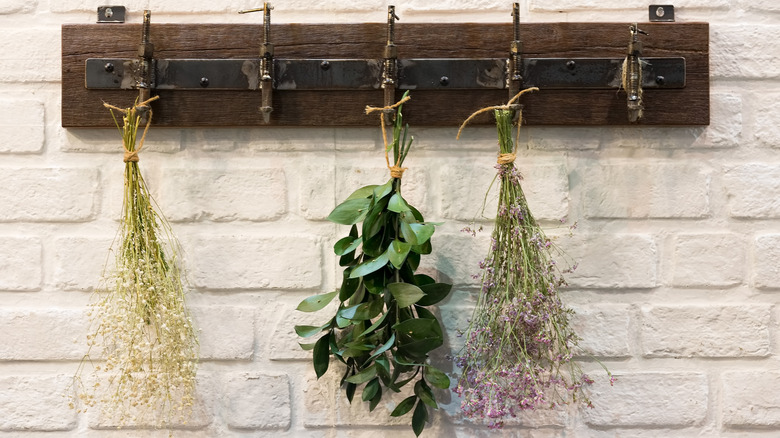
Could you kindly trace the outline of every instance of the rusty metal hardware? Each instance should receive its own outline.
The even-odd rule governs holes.
[[[630,34],[625,65],[626,70],[623,74],[625,79],[625,85],[627,96],[627,106],[629,122],[636,123],[641,119],[644,108],[642,100],[643,76],[642,69],[645,62],[641,59],[642,53],[642,43],[639,39],[639,34],[649,35],[637,27],[636,23],[629,27]]]
[[[144,10],[141,42],[138,47],[138,56],[137,73],[135,76],[136,87],[139,91],[138,102],[145,102],[151,98],[151,90],[155,85],[155,75],[156,67],[154,57],[154,46],[151,42],[150,36],[151,24],[151,10]],[[148,107],[144,105],[137,108],[141,115],[141,122],[146,124]]]
[[[520,20],[519,3],[513,3],[513,9],[512,13],[513,21],[513,39],[510,45],[510,51],[508,63],[507,78],[507,87],[509,91],[509,99],[511,99],[519,92],[523,85],[523,76],[521,72],[523,63],[522,57],[523,45],[520,39]],[[512,106],[519,110],[520,104],[513,104]]]
[[[125,21],[126,8],[123,6],[101,6],[97,8],[97,23],[124,23]]]
[[[395,103],[395,92],[397,88],[398,71],[397,48],[394,43],[395,37],[395,21],[400,19],[396,14],[394,5],[389,5],[388,8],[386,29],[387,33],[386,44],[384,49],[383,68],[381,88],[384,90],[383,96],[384,107],[389,107]],[[391,109],[385,109],[383,116],[386,124],[391,124],[394,118],[395,111]]]
[[[238,11],[241,14],[255,12],[264,12],[263,27],[263,41],[259,51],[259,76],[261,95],[261,104],[260,111],[263,117],[264,123],[269,123],[270,119],[270,114],[273,110],[272,100],[272,96],[274,85],[274,46],[271,42],[271,22],[270,24],[272,7],[269,2],[265,2],[262,8]]]
[[[649,22],[675,22],[674,6],[672,5],[649,5]]]

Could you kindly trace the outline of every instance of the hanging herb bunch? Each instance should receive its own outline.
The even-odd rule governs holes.
[[[559,269],[555,257],[561,253],[538,224],[531,213],[521,186],[522,177],[514,164],[517,140],[513,138],[513,122],[516,110],[510,105],[526,92],[538,90],[532,87],[521,92],[506,105],[480,110],[467,120],[462,127],[478,113],[494,111],[498,134],[499,153],[496,178],[500,183],[497,212],[488,255],[481,264],[481,291],[465,337],[465,344],[455,360],[462,373],[454,390],[461,398],[462,413],[468,418],[486,422],[490,428],[501,428],[506,419],[516,416],[520,411],[552,407],[578,401],[592,406],[582,386],[593,382],[573,359],[579,339],[570,325],[572,310],[563,305],[558,290],[566,284],[563,275],[574,268]],[[518,130],[521,123],[518,113]],[[476,233],[468,227],[467,232]]]
[[[314,312],[324,308],[337,296],[339,303],[335,314],[322,326],[295,326],[296,333],[304,338],[322,334],[314,344],[301,344],[304,349],[313,349],[313,365],[318,379],[327,372],[332,357],[340,364],[341,383],[350,404],[358,388],[362,388],[361,399],[369,404],[369,409],[373,411],[387,391],[398,392],[406,385],[413,385],[413,394],[401,401],[392,412],[390,416],[402,416],[413,410],[411,423],[415,435],[421,434],[429,415],[429,410],[438,408],[433,388],[448,389],[450,384],[449,377],[429,363],[429,353],[443,344],[442,328],[436,317],[427,307],[437,303],[448,295],[452,285],[437,282],[429,276],[415,273],[422,256],[432,252],[430,239],[434,232],[434,224],[425,222],[423,216],[402,197],[401,186],[402,166],[414,139],[407,136],[408,127],[403,124],[402,105],[409,99],[408,92],[400,102],[388,108],[367,108],[367,112],[397,108],[393,129],[392,143],[386,145],[385,154],[392,176],[385,184],[368,186],[358,189],[332,211],[328,217],[331,222],[352,226],[349,235],[336,242],[334,250],[344,271],[340,290],[308,297],[296,309],[306,312]],[[390,165],[388,154],[391,150],[394,166]],[[385,128],[382,120],[383,137]]]
[[[177,242],[168,223],[153,200],[138,166],[138,153],[142,148],[152,115],[149,104],[156,97],[127,109],[107,105],[122,136],[125,155],[123,210],[118,238],[111,247],[115,257],[115,267],[104,272],[103,283],[89,312],[94,330],[88,337],[89,345],[101,349],[104,364],[94,367],[95,382],[91,389],[85,389],[80,396],[87,406],[100,405],[103,414],[123,425],[129,423],[145,423],[162,426],[173,420],[185,420],[192,410],[198,354],[198,344],[186,304]],[[137,147],[136,142],[141,120],[141,108],[145,108],[148,119]],[[118,121],[115,112],[122,114],[122,124]]]

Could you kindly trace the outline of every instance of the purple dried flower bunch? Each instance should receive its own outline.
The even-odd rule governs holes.
[[[461,408],[465,417],[486,422],[490,428],[501,428],[506,419],[516,416],[520,411],[553,407],[578,401],[592,406],[582,386],[593,382],[573,359],[579,339],[568,322],[573,311],[565,306],[559,296],[558,290],[566,284],[563,275],[574,268],[560,270],[553,256],[561,253],[539,226],[530,211],[521,186],[522,177],[513,162],[514,145],[512,134],[514,111],[499,108],[495,111],[501,157],[512,157],[496,166],[500,187],[498,208],[489,254],[481,264],[482,287],[468,330],[464,333],[465,345],[454,361],[462,371],[455,391],[462,399]]]

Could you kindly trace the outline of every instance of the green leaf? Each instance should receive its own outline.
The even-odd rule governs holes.
[[[387,251],[388,257],[390,261],[396,269],[400,269],[411,249],[412,245],[410,244],[396,239],[389,245]]]
[[[436,281],[431,277],[427,275],[423,274],[418,274],[414,276],[415,284],[416,284],[421,287],[428,284],[432,284]]]
[[[294,328],[296,333],[299,337],[303,337],[305,338],[313,336],[319,333],[327,328],[329,324],[322,326],[297,325]]]
[[[370,239],[381,231],[387,224],[388,212],[386,209],[389,199],[384,197],[375,203],[368,212],[362,225],[362,229],[364,244],[366,247]]]
[[[369,407],[370,412],[372,412],[378,405],[381,400],[382,396],[382,390],[381,386],[379,386],[377,392],[373,398],[371,400]]]
[[[372,365],[360,372],[346,379],[346,381],[350,383],[361,384],[367,382],[375,377],[376,377],[376,367],[373,363]]]
[[[443,344],[443,338],[441,328],[437,320],[433,319],[421,318],[423,319],[409,319],[394,325],[393,328],[397,331],[398,335],[399,350],[406,354],[416,357],[424,357],[427,353]]]
[[[299,346],[305,351],[309,351],[313,349],[316,343],[299,343]]]
[[[413,395],[406,398],[397,405],[390,415],[393,417],[397,417],[402,416],[409,412],[414,407],[416,400],[417,402],[417,397]]]
[[[381,186],[378,186],[374,188],[373,192],[375,199],[380,200],[386,196],[392,191],[393,187],[393,180],[392,178]]]
[[[349,253],[353,252],[359,245],[362,241],[361,237],[355,238],[351,236],[348,236],[343,238],[336,242],[334,246],[334,253],[339,256],[342,256]]]
[[[357,198],[355,199],[350,199],[340,204],[328,215],[327,219],[332,222],[345,225],[351,225],[361,221],[367,215],[369,207],[371,206],[371,198]]]
[[[338,291],[315,295],[305,299],[297,306],[296,310],[307,312],[312,312],[320,310],[330,303],[334,297],[338,294]]]
[[[314,369],[318,379],[328,370],[330,355],[330,347],[329,343],[331,334],[329,333],[320,338],[315,344],[313,350],[313,361]]]
[[[354,278],[361,277],[376,271],[386,266],[389,260],[387,254],[383,254],[373,259],[356,266],[350,273],[350,278]]]
[[[367,401],[372,400],[377,393],[380,389],[380,383],[378,378],[374,378],[367,384],[363,390],[362,395],[362,400]]]
[[[433,283],[420,286],[420,289],[425,293],[425,297],[416,304],[424,306],[429,306],[437,303],[444,299],[449,293],[451,291],[452,285],[444,283]]]
[[[400,193],[394,193],[390,199],[387,208],[391,211],[399,213],[406,211],[411,211],[410,207],[407,203],[402,197]]]
[[[412,423],[412,427],[414,432],[416,436],[419,436],[423,431],[428,418],[428,412],[426,407],[424,403],[421,401],[417,403],[417,404],[413,414]]]
[[[374,192],[374,189],[379,185],[369,185],[358,189],[351,194],[346,200],[358,199],[363,198],[368,198],[372,196]]]
[[[348,400],[351,405],[352,400],[357,387],[357,385],[353,383],[346,383],[345,388],[345,393]]]
[[[435,400],[435,397],[430,387],[426,384],[424,380],[418,380],[415,385],[414,392],[420,399],[424,403],[434,409],[438,409],[438,406]]]
[[[372,332],[378,328],[380,327],[380,326],[384,321],[388,314],[387,313],[383,313],[381,317],[376,321],[368,328],[363,332],[360,335],[361,337],[366,335]]]
[[[394,332],[388,341],[372,354],[369,358],[369,360],[375,358],[389,349],[394,345],[396,337]]]
[[[407,307],[416,303],[425,296],[425,293],[417,286],[407,283],[391,283],[386,286],[396,300],[399,307]]]
[[[412,251],[418,254],[422,254],[426,255],[431,253],[432,251],[432,246],[430,241],[431,240],[427,241],[421,245],[417,245],[412,247]]]
[[[348,277],[349,273],[345,270],[343,280],[339,292],[339,300],[343,302],[351,298],[357,292],[359,288],[361,283],[361,279],[351,279]]]
[[[424,378],[432,385],[437,388],[444,389],[448,389],[450,385],[450,380],[448,376],[443,372],[437,368],[430,365],[424,368]]]
[[[426,224],[414,223],[410,224],[405,222],[401,222],[401,231],[405,240],[415,246],[422,245],[429,240],[436,228],[430,224]]]

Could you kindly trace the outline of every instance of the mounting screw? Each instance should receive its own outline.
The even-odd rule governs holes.
[[[569,60],[566,64],[566,68],[569,70],[574,70],[576,66],[576,65],[575,61],[571,60]]]
[[[209,83],[209,79],[207,77],[203,77],[200,79],[200,83],[201,87],[205,88],[208,87]]]
[[[323,71],[325,71],[329,70],[330,66],[330,65],[329,61],[325,60],[321,62],[320,66]]]
[[[446,76],[442,76],[439,81],[440,85],[445,86],[447,86],[449,83],[449,78]]]
[[[105,9],[104,14],[106,18],[111,18],[113,15],[113,9],[109,7]]]
[[[114,70],[115,69],[114,64],[109,62],[110,63],[106,63],[104,67],[104,70],[109,73],[112,73]]]
[[[660,75],[656,77],[655,80],[658,85],[663,85],[665,84],[665,80],[664,76],[660,76]]]

